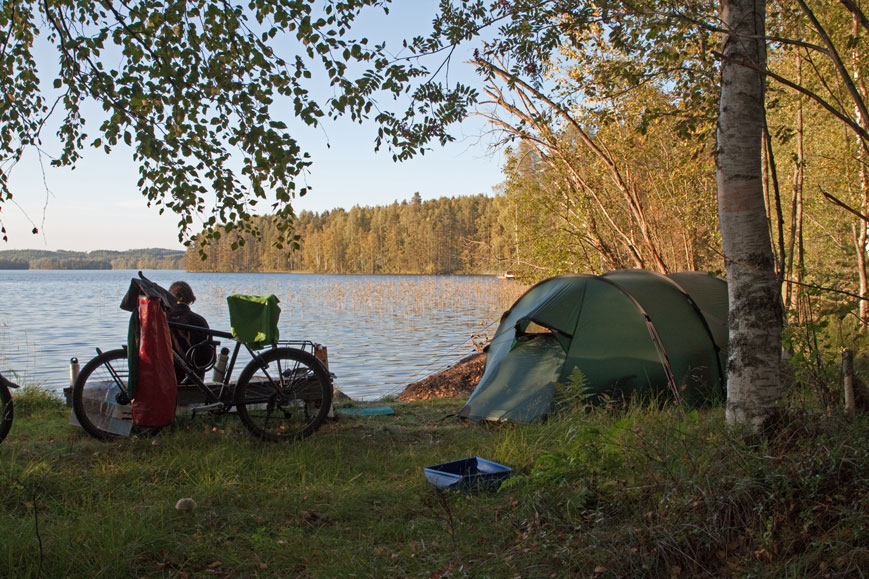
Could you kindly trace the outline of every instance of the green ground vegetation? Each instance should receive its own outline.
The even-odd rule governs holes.
[[[419,577],[644,577],[852,576],[869,567],[869,499],[864,492],[869,478],[868,417],[847,420],[821,410],[814,395],[790,394],[785,420],[762,437],[748,440],[724,429],[723,410],[688,411],[668,406],[606,404],[587,409],[580,395],[569,396],[550,421],[534,425],[471,425],[454,418],[462,400],[393,404],[395,416],[339,417],[307,440],[289,445],[256,443],[232,416],[187,418],[154,437],[99,443],[68,423],[69,409],[37,390],[27,388],[16,396],[16,421],[9,437],[0,447],[0,576],[13,577]],[[477,455],[514,467],[516,473],[499,491],[470,494],[438,492],[426,482],[422,467]],[[197,507],[177,511],[176,501],[192,497]]]

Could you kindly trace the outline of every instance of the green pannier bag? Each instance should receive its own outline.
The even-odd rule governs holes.
[[[259,349],[269,345],[276,344],[279,338],[278,321],[280,314],[279,300],[274,294],[264,296],[246,295],[231,295],[227,297],[230,317],[231,333],[236,340],[245,344],[252,349]]]

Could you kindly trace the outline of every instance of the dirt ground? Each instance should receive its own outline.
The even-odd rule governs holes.
[[[398,397],[398,401],[407,402],[455,397],[465,397],[471,394],[481,378],[486,357],[485,353],[476,353],[464,358],[448,369],[408,385]]]

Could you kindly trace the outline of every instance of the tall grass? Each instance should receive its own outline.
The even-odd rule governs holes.
[[[867,418],[846,421],[815,414],[794,414],[767,438],[748,443],[724,428],[721,408],[691,413],[663,404],[587,408],[581,403],[564,409],[540,425],[470,425],[452,418],[462,401],[394,405],[395,416],[344,417],[295,445],[261,444],[251,439],[232,416],[188,418],[154,438],[99,443],[66,423],[68,410],[56,401],[37,399],[28,392],[16,398],[17,423],[0,449],[0,576],[9,577],[287,577],[461,577],[649,577],[856,576],[869,565]],[[476,455],[514,467],[514,476],[497,492],[470,494],[436,492],[424,479],[422,467]],[[195,510],[175,510],[179,498],[193,498]]]

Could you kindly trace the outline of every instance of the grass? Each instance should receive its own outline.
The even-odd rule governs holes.
[[[29,388],[16,396],[16,423],[1,449],[0,577],[32,577],[641,577],[857,576],[869,566],[868,421],[824,418],[812,411],[793,411],[775,434],[749,444],[724,429],[722,409],[686,413],[674,408],[638,407],[565,413],[541,425],[469,425],[454,418],[463,400],[393,404],[395,416],[339,417],[308,439],[293,445],[257,443],[232,416],[187,418],[153,438],[100,443],[67,423],[68,408]],[[500,491],[476,494],[438,493],[424,479],[422,467],[476,454],[515,467],[516,473]],[[193,498],[196,509],[175,510],[180,498]]]

